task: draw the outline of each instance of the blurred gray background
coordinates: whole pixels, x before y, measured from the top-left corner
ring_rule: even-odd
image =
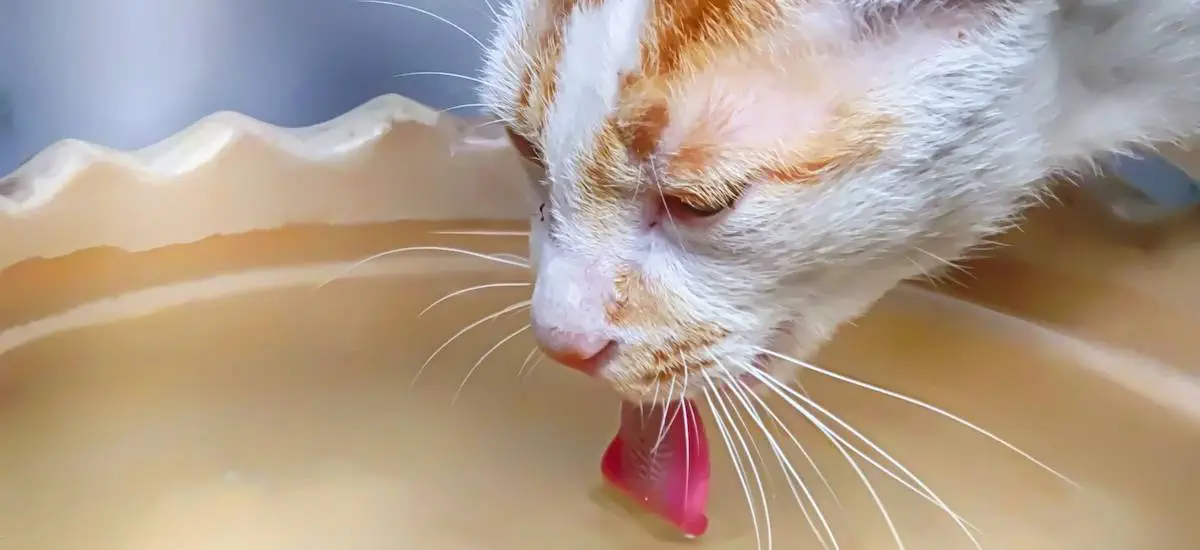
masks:
[[[355,0],[0,0],[0,175],[6,174],[32,155],[59,139],[72,137],[123,149],[143,147],[174,133],[203,116],[219,110],[236,110],[281,126],[311,125],[335,116],[377,95],[394,91],[439,108],[476,102],[471,81],[440,76],[392,77],[407,71],[440,71],[476,75],[481,59],[479,45],[451,26],[412,10]],[[1120,160],[1113,169],[1154,203],[1170,209],[1200,202],[1200,184],[1161,158]],[[493,26],[491,12],[485,0],[405,0],[409,4],[451,20],[486,43]]]
[[[219,110],[237,110],[281,126],[309,125],[329,119],[377,95],[394,91],[440,108],[477,102],[471,81],[437,76],[392,77],[399,72],[444,71],[475,75],[480,63],[480,46],[453,28],[419,13],[391,6],[347,0],[0,0],[0,176],[16,168],[20,162],[57,140],[72,137],[120,148],[138,148],[167,137],[203,116]],[[405,0],[408,4],[435,12],[463,27],[486,43],[493,18],[484,0]]]

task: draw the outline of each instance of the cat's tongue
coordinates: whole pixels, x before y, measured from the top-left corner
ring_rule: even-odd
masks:
[[[626,402],[622,404],[620,429],[604,454],[601,465],[602,473],[609,482],[654,513],[676,526],[687,536],[700,536],[707,528],[708,520],[705,512],[709,493],[710,459],[703,425],[695,403],[689,399],[667,405],[650,406]]]

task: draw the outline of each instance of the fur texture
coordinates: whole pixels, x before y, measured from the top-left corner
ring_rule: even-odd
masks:
[[[1084,167],[1100,154],[1190,135],[1200,122],[1200,4],[1193,0],[517,0],[506,6],[488,56],[481,95],[545,164],[547,177],[536,185],[531,250],[537,270],[532,312],[535,325],[616,341],[616,350],[599,373],[630,399],[644,400],[731,374],[759,365],[783,378],[786,365],[761,363],[761,347],[804,358],[901,280],[937,269],[1012,224],[1023,208],[1043,192],[1041,179],[1050,174]],[[680,204],[724,211],[712,217],[673,216]]]

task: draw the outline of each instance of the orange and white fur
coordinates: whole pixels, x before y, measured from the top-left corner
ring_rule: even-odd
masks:
[[[743,380],[755,368],[785,381],[794,365],[780,355],[804,358],[903,279],[936,270],[1008,226],[1042,192],[1045,175],[1087,167],[1100,154],[1189,135],[1200,125],[1200,3],[1195,0],[516,0],[504,7],[487,59],[481,93],[524,151],[544,164],[547,176],[536,185],[530,248],[537,275],[532,305],[533,328],[543,349],[607,380],[629,400],[651,401],[685,384],[691,394],[712,381]]]

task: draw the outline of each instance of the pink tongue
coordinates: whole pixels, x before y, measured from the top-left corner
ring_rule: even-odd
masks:
[[[603,456],[601,470],[606,479],[649,510],[676,526],[687,536],[700,536],[707,530],[708,519],[705,513],[708,497],[710,466],[707,440],[698,410],[690,399],[664,406],[650,406],[626,402],[622,404],[620,429]]]

